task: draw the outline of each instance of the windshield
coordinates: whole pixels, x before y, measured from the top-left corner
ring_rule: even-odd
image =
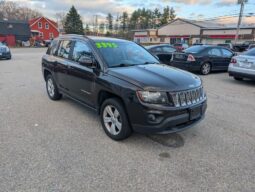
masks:
[[[243,53],[242,55],[253,56],[255,56],[255,48],[254,48],[250,49],[250,50]]]
[[[203,50],[204,50],[205,47],[203,46],[197,45],[199,46],[193,46],[184,50],[184,52],[191,53],[198,53]]]
[[[105,41],[96,41],[96,46],[102,55],[108,66],[109,67],[129,66],[136,65],[148,64],[159,63],[159,61],[147,51],[143,48],[136,44],[132,42],[125,42],[111,41],[113,42]]]
[[[0,46],[4,46],[4,44],[0,42]]]

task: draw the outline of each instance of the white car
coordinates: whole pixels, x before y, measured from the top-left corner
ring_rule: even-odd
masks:
[[[245,78],[255,80],[255,48],[253,48],[237,56],[233,57],[229,66],[228,71],[230,76],[234,77],[234,79],[239,80],[243,80],[243,78]]]

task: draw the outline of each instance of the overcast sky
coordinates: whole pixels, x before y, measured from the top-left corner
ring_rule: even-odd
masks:
[[[177,17],[189,19],[203,19],[212,18],[216,17],[221,16],[237,15],[239,13],[240,5],[237,5],[237,0],[13,0],[28,6],[41,12],[48,17],[54,18],[56,12],[67,12],[72,5],[74,5],[82,16],[85,23],[92,21],[93,15],[100,15],[101,19],[104,18],[107,13],[112,13],[116,15],[124,11],[128,11],[130,14],[134,10],[138,8],[143,8],[143,7],[152,9],[157,8],[162,9],[163,7],[168,5],[176,10]],[[245,6],[244,14],[247,15],[250,13],[255,13],[255,0],[250,0]],[[219,22],[229,23],[237,22],[237,18],[228,18],[224,18]],[[243,21],[255,25],[255,17],[245,17]]]

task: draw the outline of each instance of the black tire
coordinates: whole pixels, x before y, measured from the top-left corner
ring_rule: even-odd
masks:
[[[211,73],[211,69],[212,67],[210,63],[206,62],[202,64],[200,69],[200,73],[203,75],[207,75]]]
[[[244,79],[239,77],[234,77],[234,79],[238,81],[242,81]]]
[[[118,141],[126,139],[132,134],[132,130],[129,124],[127,114],[123,105],[121,101],[117,98],[112,98],[104,101],[101,107],[100,115],[101,123],[106,134],[112,139]],[[108,123],[105,123],[104,118],[105,117],[112,119],[111,116],[108,117],[104,114],[107,113],[107,107],[109,107],[113,109],[117,109],[118,114],[119,112],[119,117],[117,117],[119,123],[120,121],[121,123],[121,129],[118,129],[117,124],[115,127],[115,124],[117,121],[114,123],[112,123],[116,132],[115,134],[111,133],[108,126],[108,128],[106,127]],[[109,122],[108,125],[109,127],[109,124],[112,122]],[[114,112],[115,115],[115,111],[111,111]]]
[[[54,79],[50,73],[46,78],[46,87],[47,93],[50,99],[56,101],[56,100],[60,100],[62,98],[62,94],[60,94],[56,84],[54,80]],[[53,91],[52,93],[49,87],[49,83],[51,87],[52,85]]]

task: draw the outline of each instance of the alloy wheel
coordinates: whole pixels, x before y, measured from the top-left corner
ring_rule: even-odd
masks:
[[[202,74],[206,75],[210,73],[211,67],[209,63],[206,63],[202,65]]]
[[[104,109],[103,114],[103,118],[104,124],[108,132],[113,135],[117,135],[121,132],[122,126],[122,122],[120,114],[116,107],[115,107],[111,105],[107,105]]]
[[[49,92],[50,97],[54,97],[55,92],[55,88],[53,82],[54,81],[50,78],[49,77],[47,84],[48,94]]]

